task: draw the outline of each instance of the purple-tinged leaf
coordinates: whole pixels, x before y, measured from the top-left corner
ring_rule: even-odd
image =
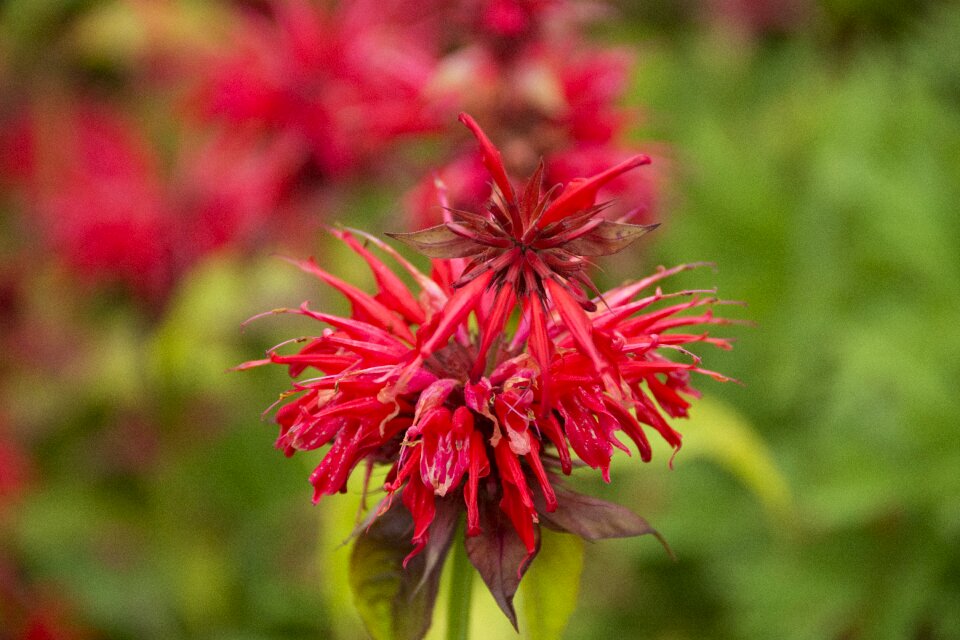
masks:
[[[481,533],[476,536],[467,537],[465,541],[467,555],[485,583],[494,599],[514,627],[518,628],[517,617],[513,601],[521,579],[532,561],[536,553],[528,558],[527,549],[505,513],[493,505],[488,505],[480,514]],[[537,551],[539,548],[539,534],[537,540]]]
[[[587,540],[594,541],[605,539],[631,537],[649,534],[655,536],[672,556],[672,552],[661,534],[651,527],[648,522],[625,507],[586,495],[555,486],[558,503],[557,509],[550,514],[545,511],[544,497],[539,492],[535,492],[535,500],[543,525],[553,529],[577,535]]]
[[[459,499],[453,496],[436,499],[436,513],[429,530],[429,540],[421,555],[426,559],[422,578],[418,588],[422,588],[431,577],[438,577],[441,572],[454,535],[457,531],[462,505]],[[415,561],[411,560],[408,567]]]

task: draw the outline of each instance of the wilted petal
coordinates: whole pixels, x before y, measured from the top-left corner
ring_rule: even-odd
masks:
[[[623,250],[642,236],[658,227],[658,224],[640,225],[608,221],[604,220],[592,230],[564,244],[563,248],[572,253],[585,256],[600,256],[611,255]]]
[[[406,244],[427,257],[438,259],[466,258],[478,254],[484,250],[483,246],[450,230],[445,223],[430,228],[414,232],[402,233],[387,233],[387,235]]]

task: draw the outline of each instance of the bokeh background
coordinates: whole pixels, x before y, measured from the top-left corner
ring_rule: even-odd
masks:
[[[657,160],[640,184],[623,187],[619,202],[638,197],[642,217],[664,223],[628,253],[607,262],[599,279],[609,285],[665,265],[706,260],[717,264],[676,277],[675,287],[717,287],[722,298],[748,302],[729,313],[754,325],[724,327],[738,342],[733,352],[703,352],[707,366],[736,377],[743,385],[701,382],[704,398],[678,427],[686,439],[671,471],[662,449],[650,464],[617,458],[610,486],[584,477],[580,483],[643,514],[666,536],[677,558],[672,562],[652,538],[591,544],[566,638],[960,639],[960,3],[882,0],[724,0],[614,4],[471,2],[435,21],[414,15],[398,0],[344,6],[219,0],[4,0],[0,13],[0,639],[364,638],[347,589],[345,540],[357,515],[360,488],[313,507],[307,476],[320,457],[306,453],[288,460],[273,448],[274,427],[259,415],[288,383],[282,370],[226,371],[310,327],[286,316],[240,325],[257,312],[311,301],[313,308],[343,309],[343,303],[275,255],[315,255],[334,272],[369,285],[355,261],[322,231],[336,223],[375,231],[407,229],[429,214],[430,171],[442,166],[454,192],[470,176],[467,137],[454,122],[458,109],[469,108],[519,167],[532,152],[591,149],[605,159],[629,148],[650,152]],[[578,47],[546,65],[539,56],[553,26],[533,35],[508,12],[478,26],[473,13],[488,5],[548,5],[562,40],[576,29]],[[477,582],[474,638],[517,637]],[[567,121],[551,112],[559,98],[578,109]],[[514,38],[534,54],[514,60]],[[539,139],[525,140],[525,127],[548,129]]]

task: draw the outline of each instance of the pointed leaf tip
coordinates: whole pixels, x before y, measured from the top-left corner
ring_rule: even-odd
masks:
[[[662,536],[644,519],[623,506],[561,488],[555,488],[559,506],[553,513],[547,513],[540,508],[546,505],[541,495],[534,496],[545,525],[557,530],[574,534],[592,542],[603,539],[631,537],[650,534],[660,540],[667,550],[672,555]]]
[[[589,232],[565,244],[564,248],[574,254],[585,256],[603,256],[610,255],[620,252],[642,236],[657,228],[659,223],[643,225],[609,221],[603,221]]]
[[[514,528],[496,507],[481,510],[481,523],[482,533],[476,536],[467,537],[465,541],[467,555],[486,585],[494,599],[514,628],[518,630],[517,614],[514,605],[514,598],[522,578],[539,549],[539,535],[537,536],[536,549],[532,555],[528,554],[526,547]]]

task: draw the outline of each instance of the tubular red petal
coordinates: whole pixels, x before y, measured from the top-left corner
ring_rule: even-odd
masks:
[[[552,413],[548,413],[545,418],[540,420],[538,424],[541,430],[555,446],[557,450],[561,465],[562,472],[566,475],[570,475],[572,471],[572,463],[569,451],[569,446],[561,428],[556,418]]]
[[[581,307],[563,286],[551,279],[546,281],[547,288],[555,307],[579,350],[590,359],[596,371],[604,377],[605,386],[615,388],[609,374],[609,364],[603,360],[593,341],[592,328],[589,318]]]
[[[564,418],[564,430],[571,447],[580,459],[593,469],[600,469],[606,483],[610,481],[609,470],[610,461],[613,451],[613,445],[605,438],[599,437],[597,432],[598,426],[595,418],[581,403],[574,393],[558,402],[558,407]]]
[[[305,301],[298,310],[291,310],[290,313],[297,313],[328,324],[343,331],[355,339],[378,342],[387,345],[402,347],[402,343],[398,340],[396,336],[372,324],[354,319],[331,315],[309,309]]]
[[[503,283],[497,293],[489,315],[481,330],[481,341],[473,368],[471,372],[471,378],[477,380],[486,368],[487,353],[495,338],[501,334],[505,323],[516,303],[517,297],[514,287],[509,283]]]
[[[681,434],[672,428],[666,421],[654,405],[652,400],[636,385],[632,385],[634,398],[637,402],[636,409],[636,416],[639,421],[648,424],[658,431],[665,441],[675,449],[679,449],[682,444],[682,438]]]
[[[406,568],[408,562],[422,551],[429,540],[429,526],[433,521],[436,514],[434,491],[424,483],[415,472],[410,478],[402,493],[402,501],[413,517],[414,523],[414,533],[412,539],[415,548],[405,557],[402,567]]]
[[[500,504],[501,510],[507,515],[528,551],[528,557],[534,554],[536,550],[536,534],[534,525],[537,521],[537,515],[531,492],[525,480],[519,460],[509,447],[507,441],[503,440],[495,447],[494,452],[500,477],[503,494]]]
[[[442,347],[474,307],[477,297],[485,290],[493,275],[493,271],[487,271],[456,291],[451,297],[444,309],[436,327],[432,333],[423,343],[420,347],[419,352],[422,357],[427,357],[440,347]]]
[[[353,233],[361,236],[378,247],[392,258],[410,274],[423,291],[435,305],[440,304],[446,300],[446,296],[436,283],[418,269],[411,263],[402,256],[392,247],[370,234],[361,230],[349,229]]]
[[[414,343],[414,337],[406,323],[395,313],[366,293],[330,274],[318,266],[312,258],[305,261],[291,261],[302,270],[319,278],[342,293],[353,305],[355,311],[360,310],[380,327],[389,331],[406,341],[410,343]]]
[[[414,417],[412,423],[414,427],[419,423],[423,414],[428,411],[442,405],[453,390],[460,384],[457,380],[449,378],[443,378],[433,382],[421,392],[416,405]]]
[[[652,449],[650,444],[639,423],[629,411],[618,402],[604,396],[603,400],[608,411],[617,418],[621,429],[627,434],[636,445],[642,461],[649,462],[652,457]]]
[[[544,213],[538,224],[538,228],[543,228],[548,224],[589,208],[593,206],[599,189],[615,178],[628,171],[651,162],[650,157],[643,155],[637,155],[615,166],[589,178],[573,180],[568,184],[564,190],[551,204]]]
[[[341,430],[331,448],[318,466],[311,475],[310,481],[314,488],[313,502],[317,503],[325,495],[331,495],[345,490],[348,477],[363,454],[358,450],[363,437],[362,428],[358,426],[350,430]]]
[[[540,448],[537,440],[532,433],[527,432],[530,443],[530,452],[525,458],[532,468],[540,486],[543,492],[546,505],[546,511],[551,512],[555,511],[558,505],[556,495],[545,470],[540,455]]]
[[[527,301],[527,305],[530,328],[528,344],[531,354],[540,368],[540,416],[548,415],[552,407],[552,384],[550,368],[550,364],[554,351],[554,346],[547,333],[545,316],[541,300],[537,297],[530,296]]]
[[[510,203],[514,201],[513,189],[503,164],[502,158],[500,153],[482,130],[477,122],[467,113],[459,113],[459,121],[469,128],[479,143],[484,164],[491,175],[495,184]]]
[[[611,307],[617,306],[630,299],[636,294],[657,282],[668,277],[684,271],[706,266],[714,266],[712,263],[704,262],[678,265],[669,269],[659,266],[656,273],[648,277],[632,283],[621,286],[605,294],[605,299]]]
[[[489,462],[485,450],[485,443],[482,434],[478,431],[471,431],[469,443],[469,458],[468,479],[464,491],[464,495],[467,511],[467,535],[472,536],[480,534],[478,499],[479,478],[489,475],[490,469]]]
[[[352,234],[346,231],[334,230],[333,234],[344,242],[355,252],[365,260],[374,276],[380,290],[379,296],[390,307],[400,312],[408,322],[420,324],[425,320],[425,314],[417,301],[400,278],[380,260],[356,241]]]

